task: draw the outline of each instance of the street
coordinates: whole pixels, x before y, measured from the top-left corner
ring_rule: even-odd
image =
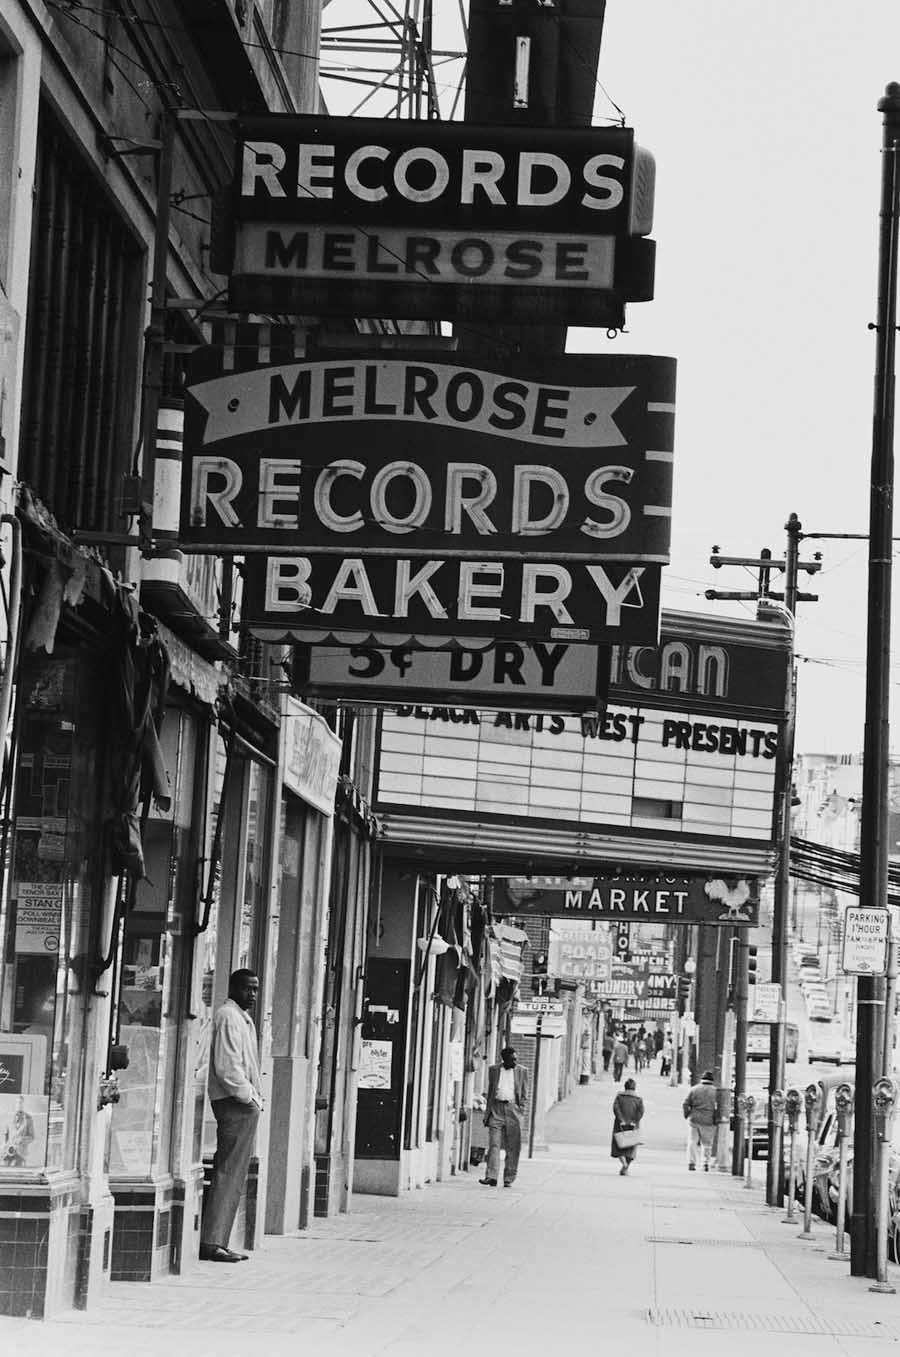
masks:
[[[187,1275],[148,1285],[118,1283],[88,1312],[70,1314],[56,1321],[0,1320],[0,1346],[20,1357],[85,1357],[99,1348],[157,1355],[162,1346],[197,1357],[212,1357],[260,1338],[269,1357],[313,1351],[325,1357],[403,1357],[493,1353],[499,1343],[528,1354],[557,1347],[619,1350],[670,1357],[729,1351],[730,1357],[768,1352],[774,1342],[790,1353],[879,1357],[900,1343],[900,1306],[894,1296],[870,1294],[867,1279],[850,1278],[848,1264],[829,1260],[834,1231],[815,1220],[813,1242],[798,1240],[801,1223],[785,1226],[782,1212],[764,1205],[764,1166],[755,1163],[751,1190],[727,1173],[687,1173],[681,1089],[660,1080],[655,1067],[637,1080],[646,1104],[645,1142],[628,1177],[621,1178],[609,1152],[613,1082],[608,1074],[576,1088],[547,1118],[548,1147],[521,1164],[518,1180],[510,1191],[480,1186],[478,1169],[398,1199],[355,1196],[350,1214],[316,1222],[307,1233],[264,1240],[264,1248],[239,1266],[200,1265]]]

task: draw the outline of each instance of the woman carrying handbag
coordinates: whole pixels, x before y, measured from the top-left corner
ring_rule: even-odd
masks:
[[[612,1139],[611,1156],[621,1161],[620,1175],[627,1175],[629,1167],[636,1155],[637,1146],[641,1143],[640,1125],[644,1115],[644,1105],[642,1099],[635,1093],[635,1080],[630,1078],[625,1081],[624,1090],[616,1095],[613,1105],[614,1121]]]

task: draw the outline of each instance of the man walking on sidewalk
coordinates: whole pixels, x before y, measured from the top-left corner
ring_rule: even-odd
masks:
[[[517,1065],[517,1054],[511,1046],[501,1050],[501,1064],[489,1066],[484,1123],[489,1133],[489,1144],[485,1177],[479,1181],[484,1185],[498,1185],[501,1148],[506,1150],[503,1177],[505,1187],[511,1186],[516,1177],[521,1149],[522,1121],[528,1097],[528,1083],[527,1070]]]
[[[708,1172],[713,1147],[717,1116],[718,1094],[712,1072],[704,1071],[700,1083],[692,1087],[683,1103],[684,1117],[690,1121],[690,1153],[689,1170],[695,1171],[702,1151],[704,1170]]]
[[[229,982],[229,997],[214,1015],[208,1083],[208,1093],[217,1124],[217,1143],[210,1184],[206,1197],[201,1231],[200,1260],[233,1263],[247,1259],[247,1255],[232,1251],[228,1246],[251,1155],[262,1102],[256,1028],[251,1015],[256,1003],[260,983],[255,973],[246,968],[232,972]]]

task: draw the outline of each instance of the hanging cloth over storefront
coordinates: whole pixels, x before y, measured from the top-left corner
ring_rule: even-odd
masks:
[[[164,812],[171,807],[171,793],[159,739],[170,678],[169,656],[157,632],[155,620],[140,610],[135,598],[118,592],[114,609],[114,639],[109,766],[111,799],[110,846],[112,871],[117,874],[128,871],[135,882],[146,878],[141,829],[141,807],[148,807],[151,797]]]

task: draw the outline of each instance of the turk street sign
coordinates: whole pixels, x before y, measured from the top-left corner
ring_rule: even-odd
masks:
[[[652,229],[653,158],[636,146],[628,128],[514,128],[455,123],[284,115],[239,119],[233,194],[228,212],[217,211],[214,266],[230,275],[230,302],[240,312],[364,315],[516,321],[534,320],[602,325],[621,324],[624,300],[648,300],[653,296],[654,242],[642,239]]]
[[[585,917],[602,920],[692,924],[697,923],[721,923],[749,927],[757,925],[759,907],[758,882],[754,879],[732,879],[647,873],[604,878],[536,876],[528,877],[494,877],[493,909],[498,916],[541,915],[555,917]]]

